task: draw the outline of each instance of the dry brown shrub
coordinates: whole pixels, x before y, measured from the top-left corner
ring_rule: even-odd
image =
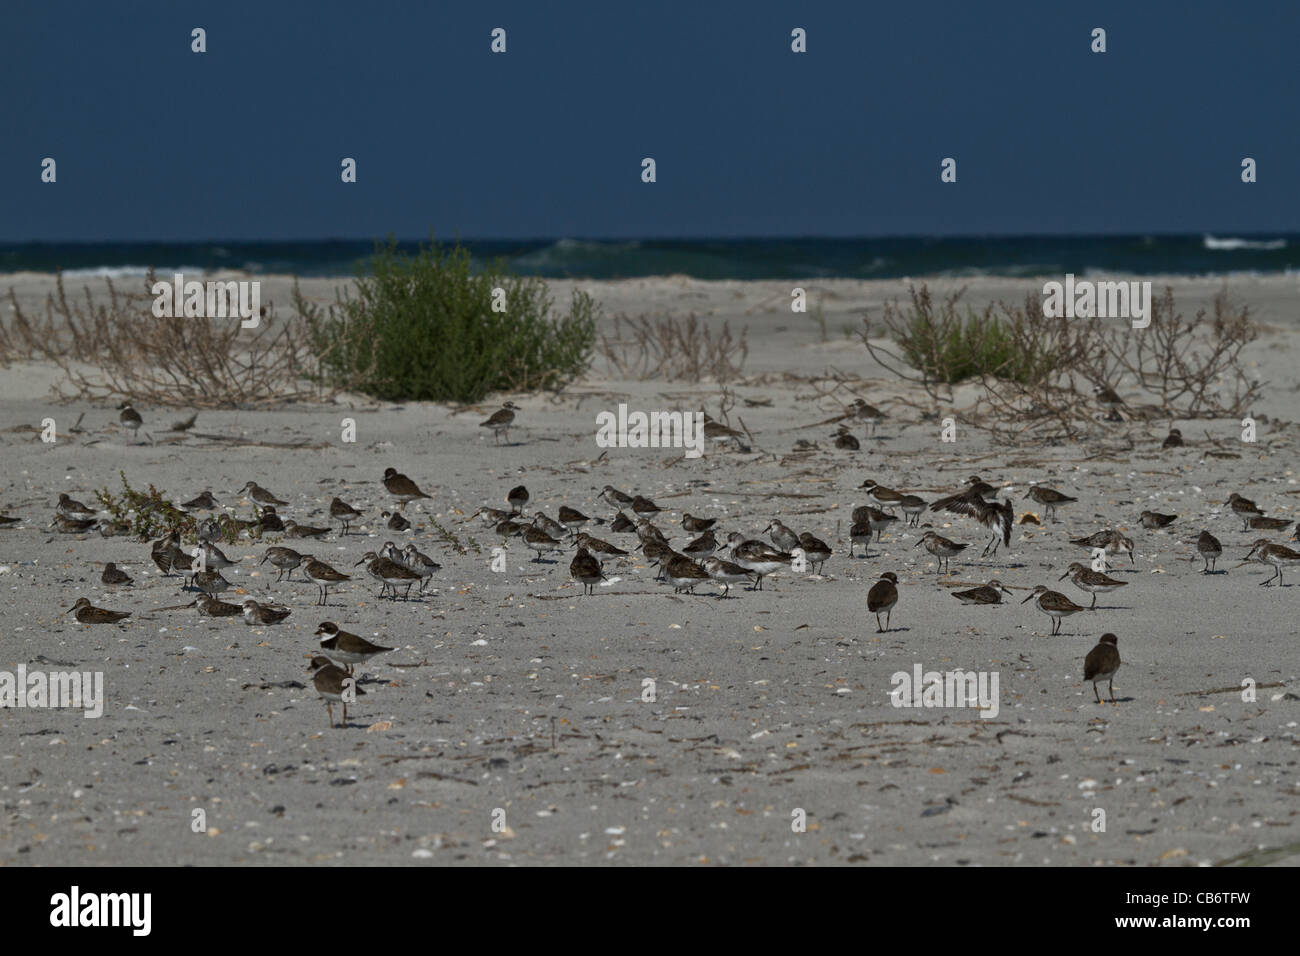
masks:
[[[692,313],[684,317],[667,314],[653,317],[644,315],[634,318],[621,314],[614,317],[614,336],[600,335],[600,350],[617,375],[634,380],[663,379],[670,381],[698,382],[708,379],[722,384],[740,378],[748,354],[747,329],[743,329],[738,337],[734,337],[726,321],[717,335]]]

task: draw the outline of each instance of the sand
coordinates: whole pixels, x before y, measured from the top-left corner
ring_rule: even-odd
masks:
[[[336,404],[200,412],[198,431],[316,448],[235,447],[198,438],[137,445],[108,406],[49,401],[58,369],[24,362],[0,374],[1,508],[27,520],[0,533],[0,669],[102,671],[106,698],[102,718],[54,708],[0,710],[0,863],[37,865],[540,864],[1202,865],[1244,856],[1276,863],[1300,862],[1296,613],[1300,567],[1279,587],[1257,587],[1272,570],[1239,563],[1260,533],[1244,532],[1222,503],[1233,490],[1254,498],[1269,515],[1297,517],[1297,279],[1235,278],[1229,287],[1269,330],[1247,353],[1268,387],[1258,409],[1259,442],[1243,445],[1237,421],[1181,423],[1192,448],[1160,451],[1168,422],[1114,426],[1133,450],[1105,446],[995,447],[971,430],[946,445],[841,327],[907,288],[904,282],[808,281],[826,300],[827,334],[788,307],[791,283],[710,282],[671,278],[579,284],[601,298],[607,315],[692,311],[713,325],[747,326],[750,352],[736,410],[758,443],[751,453],[714,450],[693,461],[673,449],[597,449],[596,413],[610,409],[718,408],[716,385],[614,380],[603,366],[559,395],[508,396],[523,408],[507,447],[477,425],[497,404],[466,410],[345,398]],[[45,531],[59,491],[90,502],[95,488],[119,489],[119,469],[136,487],[152,483],[179,501],[210,487],[222,504],[251,513],[236,491],[252,478],[291,502],[281,513],[318,526],[335,494],[368,512],[351,536],[301,546],[356,577],[319,609],[312,584],[279,583],[256,563],[275,536],[225,547],[241,564],[225,574],[246,595],[291,607],[286,623],[262,628],[167,608],[193,599],[150,563],[147,543]],[[672,594],[640,557],[605,562],[610,582],[588,598],[568,576],[569,552],[545,564],[512,539],[503,574],[490,570],[496,536],[468,517],[523,482],[533,494],[529,512],[567,505],[606,519],[613,511],[594,497],[605,484],[649,496],[667,510],[658,523],[681,546],[683,509],[757,538],[772,516],[826,540],[836,552],[821,575],[779,573],[759,592]],[[981,559],[985,531],[957,515],[926,515],[937,532],[972,545],[944,578],[912,529],[896,528],[865,557],[848,558],[848,526],[866,477],[932,499],[973,473],[1012,487],[1018,513],[1043,510],[1022,497],[1031,479],[1078,497],[1055,524],[1017,525],[1009,550]],[[1067,539],[1113,526],[1136,540],[1136,561],[1110,568],[1127,586],[1064,622],[1060,636],[1024,596],[1042,582],[1087,605],[1089,597],[1058,577],[1086,553]],[[344,729],[332,729],[304,668],[325,619],[395,649],[359,668],[363,690]],[[892,707],[893,674],[970,669],[999,677],[996,717],[968,707]],[[419,600],[385,601],[355,561],[387,540],[414,543],[444,565]],[[823,425],[852,396],[809,381],[830,367],[865,378],[851,385],[891,415],[859,452],[835,451]],[[1118,705],[1096,704],[1082,659],[1105,631],[1119,635]],[[378,515],[394,505],[378,480],[389,465],[411,476],[433,498],[407,508],[413,532],[387,532]],[[878,634],[865,594],[883,570],[897,572],[901,598],[888,633]],[[1016,592],[1003,607],[963,607],[948,591],[997,577]],[[81,597],[134,615],[120,626],[83,626],[61,612]],[[1189,543],[1205,527],[1224,542],[1223,575],[1203,576]],[[1021,299],[1033,284],[1012,278],[969,281],[969,300]],[[1173,279],[1180,306],[1209,302],[1221,280]],[[146,429],[157,440],[185,410],[141,407]],[[98,582],[103,561],[125,567],[137,583],[109,594]],[[24,303],[43,300],[49,276],[7,277]],[[1144,531],[1135,519],[1147,507],[1180,516],[1167,531]],[[287,307],[289,279],[265,279],[263,298]],[[52,446],[25,429],[49,417],[64,431]],[[1209,458],[1210,439],[1231,443],[1239,459]],[[303,289],[328,301],[336,280],[309,280]],[[800,437],[820,444],[806,459],[786,457]],[[1263,685],[1249,703],[1235,690],[1246,677]],[[340,441],[342,418],[356,419],[357,442]],[[436,532],[436,521],[469,549],[461,555]],[[630,550],[635,537],[589,530]],[[574,283],[551,283],[562,302]],[[84,411],[81,435],[65,430]]]

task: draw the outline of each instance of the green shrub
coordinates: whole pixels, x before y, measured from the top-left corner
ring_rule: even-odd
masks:
[[[470,253],[458,244],[449,250],[432,241],[413,256],[399,252],[391,236],[386,244],[378,244],[368,272],[358,268],[356,297],[344,291],[334,306],[323,310],[305,301],[295,285],[295,303],[308,328],[311,345],[327,384],[386,400],[477,402],[493,391],[527,391],[560,387],[588,370],[595,333],[596,303],[588,294],[574,291],[568,315],[553,317],[550,292],[541,278],[513,276],[499,260],[477,274],[471,268]],[[492,311],[493,288],[504,289],[505,312]]]

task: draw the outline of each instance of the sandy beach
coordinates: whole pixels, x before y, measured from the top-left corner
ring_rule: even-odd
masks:
[[[876,365],[855,335],[863,311],[907,296],[906,280],[706,281],[677,277],[549,284],[558,303],[577,285],[601,301],[606,335],[616,315],[694,314],[713,329],[746,330],[748,351],[730,417],[754,437],[749,451],[713,447],[694,460],[678,449],[597,447],[597,414],[619,408],[720,411],[718,384],[620,378],[598,354],[588,376],[556,393],[501,395],[468,410],[426,403],[382,404],[357,396],[269,409],[200,410],[193,435],[167,433],[187,410],[137,405],[152,443],[121,428],[115,405],[52,401],[57,366],[19,361],[0,371],[1,512],[24,519],[0,531],[0,669],[103,672],[103,716],[53,709],[0,709],[0,862],[9,865],[293,864],[1195,866],[1231,861],[1300,863],[1298,567],[1284,569],[1285,586],[1259,587],[1274,569],[1243,561],[1258,537],[1284,544],[1294,532],[1246,532],[1224,502],[1237,491],[1273,517],[1300,519],[1299,279],[1279,276],[1227,280],[1264,332],[1243,354],[1263,387],[1256,443],[1242,442],[1239,420],[1120,421],[1097,442],[1004,446],[967,427],[946,443],[910,388]],[[59,493],[92,505],[96,489],[121,490],[119,475],[179,502],[207,490],[241,519],[253,512],[239,490],[252,479],[289,502],[280,514],[320,527],[336,494],[366,512],[349,535],[299,543],[274,534],[221,547],[235,560],[223,600],[277,601],[292,611],[281,625],[201,618],[180,580],[153,567],[147,542],[48,530]],[[685,544],[684,511],[758,539],[773,517],[828,542],[834,553],[820,574],[781,572],[722,601],[714,584],[676,595],[636,549],[637,537],[610,531],[614,509],[596,496],[607,485],[654,500],[674,548]],[[472,516],[523,483],[531,493],[527,514],[569,506],[604,522],[585,529],[634,554],[605,560],[606,581],[587,597],[569,575],[570,548],[539,563],[518,538],[506,543],[504,571],[491,568],[500,537]],[[864,556],[849,557],[851,511],[867,503],[864,479],[935,500],[973,475],[1009,490],[1017,522],[1009,547],[981,558],[989,534],[968,517],[927,511],[918,530],[896,522]],[[323,620],[395,649],[357,667],[361,689],[345,729],[332,729],[306,669]],[[1117,557],[1106,571],[1126,584],[1051,632],[1051,620],[1025,599],[1041,583],[1086,605],[1091,598],[1060,576],[1091,553],[1069,541],[1111,527],[1133,539],[1134,558]],[[968,706],[894,707],[892,675],[916,668],[997,675],[996,715]],[[411,601],[385,599],[357,561],[386,542],[412,543],[443,566]],[[274,543],[308,551],[352,576],[322,608],[301,573],[279,584],[261,556]],[[1116,633],[1123,664],[1113,682],[1117,704],[1097,704],[1083,659],[1104,632]],[[1042,282],[991,277],[928,281],[935,294],[966,285],[966,302],[1021,301]],[[886,412],[874,435],[855,424],[860,451],[835,449],[827,424],[859,396]],[[380,515],[397,505],[379,480],[388,466],[410,476],[430,497],[405,507],[411,531],[388,531]],[[899,598],[888,633],[878,633],[866,592],[885,570],[897,573]],[[1171,286],[1184,313],[1209,304],[1225,280],[1145,277]],[[926,529],[970,545],[944,576],[919,540]],[[120,625],[82,625],[64,612],[80,597],[133,615]],[[964,606],[950,593],[997,578],[1014,593],[999,606]],[[4,276],[24,308],[38,308],[54,285],[51,275]],[[1076,498],[1053,523],[1026,494],[1036,481]],[[522,408],[506,444],[478,425],[507,398]],[[1223,541],[1222,574],[1203,575],[1194,542],[1203,528]],[[262,277],[262,300],[289,314],[291,277]],[[789,310],[793,284],[823,306],[824,324]],[[108,590],[99,578],[109,560],[134,577],[133,586]],[[302,291],[324,304],[345,279],[308,279]],[[1178,515],[1169,528],[1148,531],[1137,522],[1144,509]],[[1161,449],[1170,425],[1182,428],[1187,448]],[[44,419],[56,420],[58,441],[40,441]],[[341,440],[346,418],[355,420],[356,442]]]

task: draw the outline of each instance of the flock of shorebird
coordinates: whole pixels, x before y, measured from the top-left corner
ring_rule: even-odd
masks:
[[[690,539],[678,549],[654,522],[665,511],[649,498],[607,485],[595,496],[613,509],[613,516],[593,518],[568,505],[559,506],[556,519],[539,510],[528,519],[529,490],[521,484],[506,494],[507,509],[483,506],[465,521],[478,519],[503,539],[519,538],[537,563],[573,547],[569,573],[587,596],[608,579],[601,559],[630,557],[632,552],[588,533],[588,525],[608,526],[609,533],[636,535],[640,554],[677,593],[691,593],[706,581],[722,587],[718,598],[727,599],[734,584],[761,592],[765,577],[781,572],[818,574],[833,556],[833,548],[810,532],[797,533],[775,517],[763,529],[768,542],[736,531],[722,538],[718,520],[682,512],[680,524]],[[238,564],[219,549],[217,541],[274,534],[286,539],[321,539],[333,530],[281,518],[277,510],[290,504],[251,480],[237,493],[252,502],[256,517],[247,521],[225,513],[209,489],[176,507],[185,521],[152,544],[150,558],[164,576],[184,575],[186,587],[200,592],[192,605],[209,618],[242,616],[248,625],[276,625],[291,615],[287,606],[248,598],[237,606],[216,597],[233,586],[221,571]],[[1009,547],[1016,520],[1013,498],[999,499],[1001,488],[972,475],[957,491],[931,502],[866,479],[859,487],[870,502],[854,509],[848,536],[850,559],[860,545],[865,552],[900,520],[917,530],[926,511],[970,518],[991,533],[981,556],[995,556],[1001,546]],[[1093,597],[1087,608],[1041,583],[1020,603],[1032,601],[1051,621],[1051,635],[1058,635],[1065,616],[1096,608],[1097,597],[1128,585],[1106,573],[1108,560],[1126,554],[1134,565],[1134,541],[1118,531],[1109,528],[1069,542],[1092,552],[1092,563],[1072,562],[1061,577]],[[324,621],[314,633],[321,639],[308,668],[333,724],[332,703],[342,702],[345,727],[348,701],[362,692],[353,678],[352,667],[390,650]],[[388,540],[378,551],[367,551],[356,563],[396,601],[399,589],[423,588],[441,566],[410,543],[402,550]],[[277,572],[276,582],[291,580],[296,569],[318,589],[316,605],[327,605],[330,591],[353,578],[311,553],[277,543],[266,548],[258,565],[270,564]],[[99,511],[61,493],[49,528],[64,533],[127,534],[131,530],[123,521],[103,520]],[[429,497],[408,477],[389,467],[380,479],[385,492],[398,502],[395,510],[382,512],[384,527],[399,532],[410,528],[405,505]],[[897,573],[887,570],[869,589],[866,603],[880,634],[888,631],[899,597]],[[1108,633],[1086,658],[1084,673],[1100,703],[1097,682],[1112,679],[1119,665],[1116,636]],[[1282,583],[1283,568],[1300,562],[1300,551],[1260,538],[1244,560],[1272,565],[1275,574],[1261,584]],[[1292,521],[1267,516],[1251,501],[1235,493],[1225,503],[1247,530],[1282,530]],[[921,534],[914,547],[924,547],[937,561],[936,574],[950,572],[950,563],[969,547],[930,529]],[[1036,482],[1023,497],[1042,506],[1048,521],[1079,499]],[[995,578],[984,585],[951,593],[965,605],[996,605],[1013,592]],[[132,613],[97,607],[83,596],[68,610],[82,624],[117,624]],[[345,538],[364,512],[335,496],[328,511]],[[1194,542],[1207,574],[1213,573],[1223,545],[1207,530]],[[517,407],[508,402],[481,425],[500,437],[513,424]],[[132,585],[131,577],[113,562],[105,565],[100,582],[110,590]],[[1149,531],[1168,527],[1178,516],[1144,510],[1138,522]],[[139,428],[139,415],[125,405],[123,411],[125,427]],[[183,531],[196,542],[189,552],[180,546]],[[855,417],[875,424],[876,417],[856,408]],[[1040,523],[1037,514],[1025,513],[1018,523]],[[0,514],[0,527],[22,519]]]

